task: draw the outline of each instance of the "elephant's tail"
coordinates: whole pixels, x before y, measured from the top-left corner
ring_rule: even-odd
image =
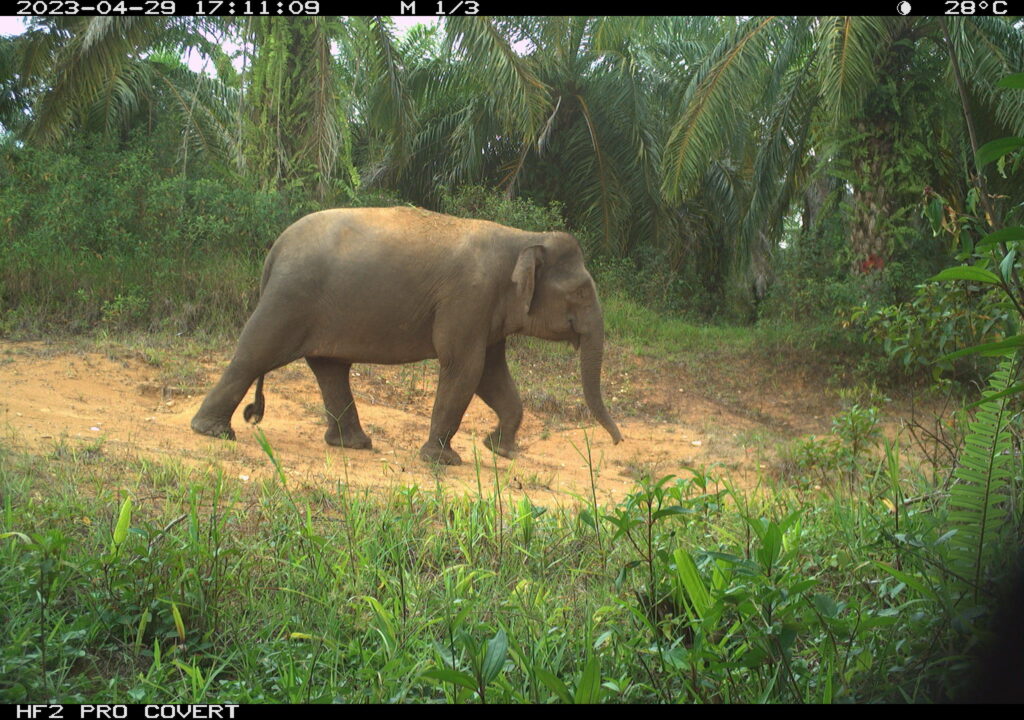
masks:
[[[257,381],[256,385],[254,402],[246,406],[243,413],[245,421],[254,424],[258,424],[262,419],[265,409],[265,398],[263,392],[264,375],[260,375]]]

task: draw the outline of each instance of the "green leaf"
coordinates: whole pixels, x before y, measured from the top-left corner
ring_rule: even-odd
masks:
[[[577,686],[574,698],[575,703],[580,704],[593,704],[598,702],[601,696],[600,667],[597,656],[591,656],[584,669],[583,674]]]
[[[1000,278],[991,272],[982,268],[967,266],[958,266],[960,267],[947,268],[931,278],[930,281],[962,280],[986,283],[991,284],[1000,284]]]
[[[542,683],[558,697],[560,701],[566,704],[573,704],[573,698],[565,684],[559,678],[549,671],[539,667],[535,669],[535,673]]]
[[[937,235],[941,227],[944,214],[944,209],[942,201],[938,197],[933,197],[925,206],[924,213],[928,220],[932,229],[933,235]]]
[[[508,644],[508,639],[504,630],[500,629],[494,637],[487,641],[484,658],[482,666],[482,677],[484,685],[488,684],[496,678],[503,668],[507,656]]]
[[[398,634],[396,628],[394,615],[390,612],[377,600],[371,596],[364,596],[363,599],[369,604],[375,615],[377,622],[373,624],[373,628],[381,638],[390,657],[398,645]]]
[[[762,537],[762,548],[757,553],[759,561],[764,568],[770,571],[773,567],[779,556],[782,546],[782,533],[777,523],[771,522]]]
[[[1004,228],[986,235],[976,244],[976,250],[980,252],[986,252],[1001,243],[1007,243],[1024,241],[1024,227],[1016,226]]]
[[[1015,73],[1002,78],[996,82],[996,87],[1007,89],[1024,89],[1024,73]]]
[[[983,167],[989,163],[1018,148],[1024,146],[1024,138],[1018,137],[1007,137],[991,141],[980,147],[977,152],[977,165],[979,169]]]
[[[698,572],[696,565],[690,555],[683,548],[677,548],[674,553],[674,557],[678,576],[682,585],[686,592],[697,618],[703,618],[711,608],[712,603],[710,594],[702,580]]]
[[[590,512],[586,510],[582,510],[579,514],[580,520],[592,528],[596,529],[596,524]]]
[[[1000,273],[1005,281],[1009,283],[1016,259],[1017,255],[1017,251],[1015,249],[1011,249],[1000,263]]]
[[[20,532],[12,531],[13,532],[0,533],[0,540],[5,539],[11,537],[16,537],[26,544],[30,544],[31,542],[30,538],[26,535]]]
[[[962,357],[973,355],[980,355],[988,357],[993,357],[1010,355],[1019,348],[1024,347],[1024,335],[1015,335],[1001,341],[973,346],[940,357],[937,362],[944,362]]]
[[[966,406],[965,409],[973,409],[985,403],[1008,396],[1024,392],[1024,383],[1018,383],[1000,392],[990,395],[986,395],[979,400]]]
[[[793,585],[788,588],[789,595],[797,595],[802,593],[818,584],[818,579],[814,578],[809,578],[793,584]]]
[[[435,667],[423,672],[420,677],[444,683],[450,683],[461,686],[474,691],[478,690],[475,679],[466,673],[445,668],[441,668]]]
[[[837,603],[831,596],[822,594],[815,594],[812,599],[813,604],[820,614],[827,618],[833,618],[837,615],[839,608]]]
[[[685,508],[681,506],[669,506],[658,511],[653,514],[652,519],[655,520],[672,515],[679,515],[692,514],[696,511],[691,508]]]
[[[137,648],[141,646],[142,639],[146,629],[148,626],[152,618],[151,612],[147,609],[142,614],[140,618],[137,630],[135,644]]]
[[[903,571],[898,570],[885,563],[878,561],[872,561],[874,565],[885,571],[897,579],[915,590],[923,597],[933,600],[937,597],[934,590],[928,587],[917,578]]]
[[[184,642],[186,638],[185,630],[183,620],[180,612],[175,602],[171,602],[171,606],[172,614],[176,630],[180,640]]]
[[[127,535],[131,520],[132,506],[131,498],[127,497],[121,507],[118,520],[113,533],[113,546],[116,551],[124,541]]]

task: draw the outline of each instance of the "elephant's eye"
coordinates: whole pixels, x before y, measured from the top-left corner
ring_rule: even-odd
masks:
[[[573,300],[582,302],[590,300],[591,295],[591,288],[589,283],[584,283],[574,290],[571,294]]]

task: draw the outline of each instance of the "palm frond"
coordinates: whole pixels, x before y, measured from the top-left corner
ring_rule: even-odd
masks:
[[[969,427],[960,461],[955,472],[958,482],[952,487],[950,495],[950,520],[958,530],[950,541],[950,555],[960,575],[971,578],[974,594],[977,600],[987,567],[999,545],[998,540],[1009,519],[1005,491],[1014,461],[1012,437],[1008,425],[1010,418],[1010,397],[1003,393],[1013,384],[1017,369],[1016,358],[1004,358],[990,378],[988,388]]]
[[[485,77],[491,93],[503,99],[498,108],[502,122],[524,142],[533,143],[552,104],[546,86],[537,76],[528,59],[518,54],[507,37],[501,34],[489,18],[467,17],[451,17],[446,20],[449,47],[474,59],[475,70]]]
[[[672,128],[666,146],[666,163],[662,188],[669,201],[680,200],[699,176],[706,164],[718,158],[731,139],[746,126],[750,119],[748,110],[759,79],[765,72],[772,25],[776,18],[753,18],[742,25],[720,45],[695,74],[683,99],[683,112]]]
[[[37,104],[34,121],[27,132],[30,140],[44,144],[59,140],[75,117],[82,117],[98,98],[107,95],[107,107],[111,110],[129,110],[137,100],[127,97],[138,85],[132,83],[131,72],[125,68],[139,57],[141,50],[155,43],[163,32],[181,18],[107,17],[63,18],[53,21],[48,31],[33,32],[26,55],[26,71],[39,74],[50,87]],[[107,124],[114,124],[114,116],[108,116]]]
[[[833,125],[859,113],[864,97],[876,79],[875,55],[880,47],[884,47],[890,18],[859,16],[834,16],[821,18],[815,30],[815,43],[818,49],[818,74],[825,113]]]

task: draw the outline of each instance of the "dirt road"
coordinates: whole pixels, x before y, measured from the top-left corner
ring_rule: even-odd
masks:
[[[478,398],[473,401],[453,445],[465,461],[462,467],[433,469],[418,459],[417,451],[426,436],[433,399],[435,369],[432,365],[405,367],[355,366],[353,387],[363,423],[374,442],[373,450],[342,450],[323,443],[322,403],[314,379],[303,363],[296,363],[267,376],[267,412],[261,426],[293,483],[305,486],[345,482],[357,487],[434,486],[437,481],[456,491],[476,492],[478,481],[486,492],[495,486],[495,467],[503,488],[527,494],[535,504],[573,503],[575,495],[590,495],[592,469],[599,501],[619,500],[632,489],[639,473],[668,474],[689,466],[713,466],[740,485],[752,485],[766,465],[765,445],[812,432],[828,433],[830,405],[821,388],[791,383],[771,400],[715,402],[695,390],[690,380],[671,368],[653,376],[643,371],[644,360],[619,351],[606,363],[605,396],[626,440],[615,447],[583,409],[581,397],[572,398],[569,412],[558,406],[558,400],[538,391],[523,392],[526,410],[516,459],[494,458],[479,441],[493,428],[494,415]],[[194,434],[188,425],[204,394],[227,364],[229,353],[198,358],[195,382],[184,388],[168,382],[166,369],[128,348],[95,352],[58,344],[0,342],[0,441],[11,447],[45,452],[63,444],[131,456],[179,461],[205,467],[219,467],[230,476],[257,482],[270,476],[273,468],[238,410],[234,420],[236,443]],[[585,462],[587,434],[593,463]],[[574,374],[571,358],[566,360],[567,375]],[[751,378],[751,393],[757,393],[756,378]]]

